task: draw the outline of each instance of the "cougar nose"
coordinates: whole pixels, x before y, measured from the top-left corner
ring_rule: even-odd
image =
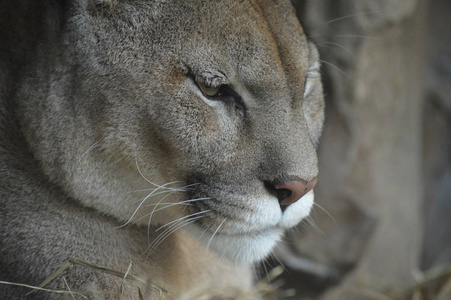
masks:
[[[279,185],[275,185],[277,195],[280,205],[285,205],[287,206],[296,202],[314,188],[317,182],[317,178],[315,178],[309,182],[301,181],[289,181]]]

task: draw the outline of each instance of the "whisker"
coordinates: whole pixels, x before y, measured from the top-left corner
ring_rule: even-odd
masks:
[[[318,219],[318,215],[316,207],[313,205],[311,209],[310,215],[312,219],[314,219],[312,218]],[[315,204],[314,202],[313,204]]]
[[[356,57],[356,55],[347,48],[344,46],[340,44],[332,42],[321,42],[317,44],[320,47],[322,47],[322,44],[327,44],[332,45],[338,47],[342,49],[354,57]],[[331,48],[333,47],[329,47],[327,48]]]
[[[148,223],[150,226],[150,224],[152,217],[156,210],[159,204],[160,205],[163,201],[164,200],[174,192],[170,192],[172,193],[169,193],[162,198],[157,204],[158,205],[155,205],[152,211],[149,216],[149,220]]]
[[[205,228],[202,232],[198,238],[198,240],[201,240],[202,236],[206,233],[204,232],[207,232],[208,228]]]
[[[166,224],[161,226],[154,231],[157,232],[163,228],[167,226],[168,226],[173,223],[178,222],[187,218],[191,218],[190,217],[205,213],[210,212],[210,210],[204,210],[206,211],[202,211],[188,215],[172,221]]]
[[[319,234],[324,236],[325,235],[323,231],[319,228],[313,219],[310,216],[305,218],[306,222],[311,225],[314,230]]]
[[[372,40],[378,41],[381,39],[377,38],[368,36],[359,35],[355,35],[349,34],[351,35],[343,34],[335,34],[331,35],[325,34],[313,34],[309,36],[309,37],[314,40],[318,43],[324,43],[324,41],[321,41],[325,38],[330,39],[335,37],[336,38],[356,38]]]
[[[182,221],[180,224],[174,224],[161,233],[159,237],[155,240],[152,243],[149,247],[149,254],[153,252],[164,240],[176,231],[190,224],[195,222],[199,219],[203,218],[205,216],[198,216],[193,218]]]
[[[340,17],[328,21],[314,28],[312,28],[312,31],[318,30],[317,29],[329,24],[346,19],[358,16],[372,14],[384,12],[384,10],[377,10],[373,11],[357,13]]]
[[[167,192],[172,191],[184,192],[189,191],[182,188],[177,188],[165,187],[168,185],[176,183],[182,181],[172,181],[174,182],[169,182],[155,188],[153,188],[134,190],[126,193],[128,193],[129,194],[142,192],[146,192],[163,189],[167,190]]]
[[[158,203],[152,203],[144,206],[142,201],[139,206],[144,207],[149,207],[154,206],[152,212],[141,217],[134,222],[137,222],[141,220],[146,217],[149,217],[148,224],[148,238],[150,238],[150,229],[152,217],[154,213],[166,208],[176,205],[183,205],[187,206],[190,205],[189,202],[204,200],[206,200],[209,198],[203,198],[187,200],[174,203],[166,203],[162,201],[172,194],[176,192],[184,191],[183,188],[193,186],[198,184],[196,183],[187,185],[179,189],[169,189],[169,191],[164,191],[156,192],[159,190],[169,184],[175,183],[177,181],[170,182],[158,187],[154,189],[147,189],[153,191],[145,198],[149,198],[150,196],[154,196],[162,194],[167,193]],[[163,207],[158,209],[157,210],[158,205],[167,205]],[[132,217],[137,213],[135,211]]]
[[[286,267],[278,256],[276,252],[274,251],[273,250],[272,255],[277,262],[278,262],[285,272],[287,272],[287,268]]]
[[[143,206],[144,207],[150,207],[160,205],[168,205],[170,206],[179,204],[182,205],[191,205],[189,204],[180,203],[166,202],[161,202],[163,203],[154,204],[156,203],[152,204],[148,204]]]
[[[149,254],[153,252],[156,247],[154,248],[155,245],[159,245],[160,240],[165,239],[166,235],[167,234],[173,229],[174,229],[188,221],[190,221],[190,219],[186,220],[173,224],[167,228],[152,241],[152,243],[150,243],[146,251],[148,251]]]
[[[155,189],[144,198],[138,206],[128,221],[124,224],[121,227],[125,226],[130,223],[134,216],[135,216],[139,209],[147,206],[143,206],[144,202],[152,196],[158,195],[159,194],[163,194],[163,192],[155,193],[160,189],[165,188],[165,185],[171,184],[173,182],[169,182],[164,185],[160,186],[159,187]],[[158,203],[150,205],[148,206],[155,206],[151,213],[143,216],[136,220],[135,222],[137,222],[146,217],[150,215],[149,220],[149,226],[153,214],[157,211],[161,210],[163,208],[159,209],[156,209],[158,205],[161,205],[161,202],[165,199],[170,195],[176,192],[176,190],[172,190],[171,192],[166,191],[168,194],[163,197]]]
[[[188,203],[192,202],[205,200],[209,200],[212,198],[198,198],[196,199],[188,200],[172,203],[166,206],[156,209],[155,212],[165,209],[169,207],[175,206],[178,205],[191,205]],[[187,203],[189,204],[186,204]]]
[[[163,203],[162,201],[167,197],[173,193],[174,192],[170,192],[170,193],[164,196],[159,202],[155,204],[153,209],[151,213],[143,216],[143,217],[137,220],[138,221],[143,218],[149,216],[148,223],[147,231],[148,237],[148,243],[150,240],[150,235],[151,221],[154,213],[157,207]]]
[[[138,211],[140,209],[147,199],[154,195],[155,192],[159,190],[157,189],[155,189],[155,190],[148,194],[141,202],[135,210],[132,215],[126,223],[119,227],[120,228],[125,226],[129,224]],[[167,195],[161,199],[157,205],[165,199],[168,195]],[[136,222],[142,219],[144,217],[140,217]],[[155,211],[155,207],[154,209],[151,214]]]
[[[142,178],[149,183],[154,186],[159,188],[163,188],[163,187],[167,188],[165,189],[173,190],[173,188],[170,188],[165,187],[165,186],[169,184],[170,183],[167,183],[162,186],[155,183],[151,181],[147,178],[145,177],[140,168],[138,163],[136,151],[135,153],[135,163],[138,171]]]
[[[220,229],[225,222],[226,221],[226,217],[220,224],[217,228],[213,234],[210,238],[207,244],[205,255],[206,258],[206,255],[209,249],[209,247],[214,237]]]
[[[358,38],[373,40],[376,40],[377,41],[381,39],[372,37],[367,36],[355,35],[333,35],[336,37],[341,37]]]
[[[190,184],[183,186],[179,188],[171,188],[172,190],[177,191],[183,192],[190,191],[189,187],[190,187],[200,184],[198,183],[193,183],[195,184]],[[159,187],[155,188],[153,188],[136,190],[128,192],[130,195],[130,193],[145,192],[152,191],[156,189],[159,189]],[[179,183],[184,182],[182,181],[174,181],[166,184]]]
[[[265,274],[266,277],[268,282],[270,282],[270,279],[268,270],[266,266],[268,258],[267,260],[267,258],[263,260],[261,266],[262,264]]]
[[[320,61],[330,66],[339,71],[339,72],[343,74],[349,79],[352,78],[349,75],[338,67],[333,64],[321,59],[320,60]]]
[[[150,197],[152,193],[151,193],[148,195],[144,198],[143,198],[141,202],[135,210],[132,215],[128,220],[127,222],[122,225],[116,228],[122,228],[129,224],[140,208],[146,200]]]
[[[79,159],[79,163],[82,160],[85,155],[98,146],[98,145],[101,140],[99,140],[92,145],[83,153]]]
[[[224,261],[225,254],[223,255],[222,256],[218,258],[217,262],[214,264],[213,268],[211,268],[209,275],[209,279],[211,279],[216,268],[218,267],[219,263]]]
[[[159,191],[160,189],[164,188],[164,185],[160,187],[155,189],[149,189],[153,191],[148,195],[155,196],[167,193],[157,204],[150,204],[142,207],[152,206],[154,205],[158,205],[160,204],[162,200],[166,199],[168,196],[173,194],[174,193],[179,192],[175,190],[161,191]],[[141,201],[139,200],[134,203]],[[168,182],[167,184],[169,184]],[[157,192],[158,190],[159,192]]]
[[[338,228],[339,226],[338,224],[332,215],[323,207],[317,203],[315,201],[313,204],[320,209],[325,213],[326,213],[326,215],[330,217],[330,218]]]
[[[305,217],[298,225],[298,226],[295,227],[298,234],[300,235],[303,233],[299,230],[301,229],[297,229],[298,227],[302,227],[302,229],[305,233],[306,230],[307,232],[309,228],[307,224],[306,223]]]
[[[169,196],[177,192],[171,191],[157,191],[160,189],[157,189],[153,191],[155,192],[151,192],[153,198],[154,197],[160,195],[161,195],[165,194],[164,199],[165,199]],[[162,203],[158,202],[158,204],[152,203],[153,204],[148,204],[142,207],[145,207],[159,205]],[[141,202],[140,201],[142,200],[138,200],[133,203]]]
[[[293,226],[293,231],[295,231],[297,235],[301,235],[302,234],[300,228],[299,227],[301,226],[295,226],[294,228]],[[298,225],[302,225],[302,222],[298,224]]]
[[[180,188],[182,188],[183,189],[192,187],[198,185],[200,185],[200,183],[190,183],[192,184],[188,184]]]
[[[89,177],[99,165],[105,161],[105,159],[102,160],[95,165],[86,176],[87,177]]]
[[[254,280],[256,280],[260,277],[259,276],[257,273],[257,269],[256,271],[257,265],[258,264],[252,264],[252,269]],[[260,273],[259,270],[258,273]]]

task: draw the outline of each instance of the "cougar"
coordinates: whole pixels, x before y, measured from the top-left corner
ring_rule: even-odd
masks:
[[[177,0],[4,0],[0,5],[0,168],[0,281],[38,286],[70,258],[127,275],[122,278],[81,265],[73,264],[44,288],[52,290],[70,290],[95,299],[159,299],[162,289],[165,299],[188,299],[205,290],[248,289],[253,283],[251,266],[269,255],[286,230],[293,227],[309,214],[314,198],[313,190],[318,174],[316,149],[323,122],[323,98],[317,49],[307,38],[289,0],[225,0],[221,1]],[[1,299],[61,299],[63,295],[42,290],[25,296],[29,289],[11,284],[0,284]],[[140,279],[138,283],[130,282],[131,275]]]

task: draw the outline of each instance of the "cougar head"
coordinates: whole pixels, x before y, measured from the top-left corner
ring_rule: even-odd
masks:
[[[114,217],[122,224],[136,223],[148,226],[163,226],[167,235],[181,227],[224,257],[239,262],[253,262],[268,255],[285,230],[294,226],[309,214],[314,199],[313,190],[318,173],[316,147],[323,123],[323,99],[317,51],[304,34],[289,1],[207,1],[190,0],[186,1],[121,1],[108,8],[75,1],[59,27],[51,29],[59,34],[48,35],[49,41],[38,49],[35,66],[30,72],[26,86],[22,89],[21,120],[32,150],[50,181],[58,185],[71,197],[82,204]]]

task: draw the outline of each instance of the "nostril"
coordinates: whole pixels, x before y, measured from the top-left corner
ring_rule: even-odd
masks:
[[[292,195],[292,191],[288,189],[281,188],[277,189],[276,186],[269,182],[265,181],[264,184],[264,185],[268,192],[277,198],[279,202],[282,212],[284,212],[288,206],[289,205],[283,205],[282,202],[286,199]]]
[[[273,195],[278,199],[282,212],[290,205],[296,202],[313,189],[317,182],[317,178],[315,178],[308,182],[301,180],[288,181],[281,184],[274,184],[268,181],[264,181],[264,185],[268,192]]]
[[[270,182],[268,181],[264,181],[264,185],[267,191],[271,194],[275,196],[277,195],[277,190],[275,186]]]
[[[291,192],[288,196],[279,201],[281,205],[289,205],[294,203],[300,199],[309,192],[313,189],[317,182],[317,178],[316,178],[308,182],[302,181],[304,180],[290,181],[286,182],[280,185],[276,185],[275,188],[278,190],[287,190]]]
[[[279,201],[280,202],[281,202],[292,195],[292,191],[291,191],[288,189],[280,188],[282,189],[276,189],[276,195]]]
[[[292,192],[287,189],[277,189],[275,185],[268,181],[264,181],[264,185],[266,189],[270,194],[274,196],[280,201],[281,201],[286,198],[290,194],[287,194]]]
[[[280,188],[282,189],[276,189],[276,196],[279,202],[279,203],[282,213],[286,210],[289,205],[290,204],[284,204],[284,200],[288,198],[292,195],[292,191],[291,191],[288,189]]]

